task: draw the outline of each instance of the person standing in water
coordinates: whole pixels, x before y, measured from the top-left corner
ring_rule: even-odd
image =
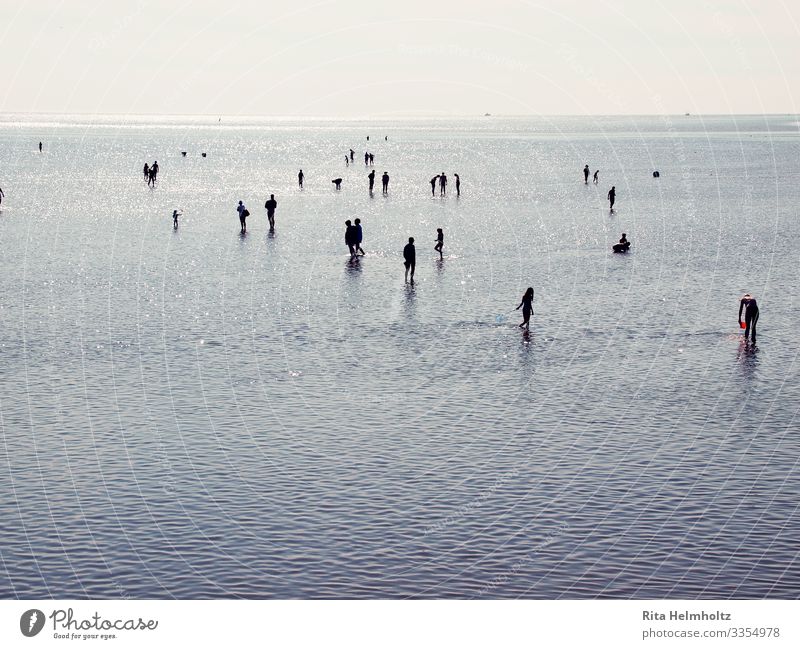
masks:
[[[609,201],[610,207],[610,211],[614,212],[613,211],[613,209],[615,201],[615,194],[616,196],[615,186],[611,186],[613,187],[609,190],[607,197]]]
[[[590,172],[588,164],[584,167],[583,171],[585,182],[585,184],[588,184],[588,177]]]
[[[460,197],[460,177],[458,174],[454,174],[455,180],[455,184],[457,193],[457,197]]]
[[[277,207],[277,202],[274,197],[274,194],[271,194],[269,199],[265,202],[265,209],[267,210],[267,214],[270,226],[270,231],[274,231],[275,221],[275,211]]]
[[[382,177],[382,190],[384,195],[388,194],[388,187],[390,178],[387,172],[385,171]]]
[[[437,242],[434,248],[435,251],[439,252],[440,256],[440,259],[443,259],[443,255],[442,251],[444,242],[443,228],[437,228]]]
[[[439,175],[437,175],[431,179],[430,182],[432,190],[432,197],[435,196],[435,190],[437,183],[439,179]]]
[[[38,145],[39,151],[41,154],[43,147],[43,145],[41,141],[40,141]]]
[[[143,170],[144,178],[148,183],[149,184],[149,173],[150,169],[148,163],[145,163],[144,166]]]
[[[173,225],[174,229],[178,229],[178,218],[180,214],[180,212],[176,209],[177,210],[173,210],[173,215],[172,213],[173,221]]]
[[[242,201],[240,200],[237,207],[237,211],[239,215],[240,225],[241,229],[240,230],[241,234],[246,234],[246,219],[248,215],[249,217],[249,212],[246,208]]]
[[[368,174],[369,184],[369,189],[370,195],[373,191],[375,175],[375,171],[373,170]]]
[[[440,196],[445,196],[446,194],[447,178],[444,172],[442,172],[439,177]]]
[[[596,170],[594,173],[593,178],[593,182],[594,184],[598,184],[599,180],[599,170]]]
[[[302,189],[303,187],[304,178],[304,174],[302,169],[300,169],[298,174],[298,178],[299,188]]]
[[[409,236],[408,243],[404,248],[403,251],[405,270],[405,281],[408,282],[409,278],[409,270],[410,272],[411,284],[414,280],[415,264],[415,253],[414,238]]]
[[[373,153],[369,153],[369,162],[370,166],[374,166],[374,155]]]
[[[532,314],[532,303],[534,296],[534,289],[529,286],[522,298],[521,302],[515,310],[519,310],[521,306],[523,310],[523,322],[518,326],[529,331],[529,321]]]
[[[5,196],[4,192],[3,191],[1,187],[0,189],[0,206],[2,203],[2,201]]]
[[[759,318],[759,309],[755,298],[748,293],[741,297],[738,317],[740,328],[742,321],[742,312],[744,309],[745,317],[745,331],[744,336],[746,342],[750,333],[753,345],[756,343],[756,325]]]
[[[368,166],[369,162],[369,153],[367,152],[365,152],[364,157],[365,166]]]
[[[355,251],[357,254],[359,251],[362,256],[366,254],[361,247],[361,243],[363,239],[363,231],[360,218],[356,218],[355,221],[356,237],[355,235],[356,240]]]
[[[356,258],[357,230],[355,226],[353,226],[350,220],[346,220],[345,223],[346,227],[345,236],[345,242],[348,247],[351,256],[351,260]]]
[[[349,149],[349,153],[350,161],[353,162],[354,160],[354,151],[351,147],[351,149]]]
[[[346,163],[346,167],[349,167],[349,158],[346,154],[344,157]]]

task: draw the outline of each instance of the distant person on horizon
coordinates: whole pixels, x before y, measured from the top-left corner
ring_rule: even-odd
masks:
[[[368,174],[369,184],[369,189],[370,195],[373,191],[375,175],[375,171],[373,170]]]
[[[41,141],[40,141],[38,145],[39,151],[41,154],[43,147],[43,145]]]
[[[594,173],[593,178],[593,182],[594,184],[598,184],[599,180],[598,174],[599,176],[599,170],[596,170]]]
[[[744,338],[747,342],[749,334],[752,334],[751,339],[754,345],[756,342],[756,325],[759,318],[759,309],[755,298],[747,293],[740,299],[740,304],[738,318],[740,326],[742,322],[742,311],[745,310],[745,329]]]
[[[585,182],[585,184],[588,184],[588,177],[590,172],[588,164],[584,167],[583,171]]]
[[[432,192],[432,197],[435,196],[435,190],[437,183],[439,179],[439,175],[434,176],[430,181]]]
[[[612,186],[612,187],[608,193],[607,197],[609,201],[610,205],[610,211],[613,212],[613,208],[614,206],[616,193],[615,188],[615,186]]]
[[[460,197],[460,177],[458,174],[454,174],[455,180],[456,189],[457,193],[457,197]]]
[[[521,306],[523,309],[523,322],[518,326],[529,331],[529,321],[532,314],[532,303],[534,296],[534,289],[529,286],[522,298],[521,302],[515,310],[519,310]]]
[[[447,177],[443,171],[439,176],[440,196],[446,196]]]
[[[390,178],[387,172],[385,170],[384,173],[382,177],[382,192],[384,195],[388,194],[388,187]]]
[[[275,211],[277,207],[277,202],[274,197],[274,194],[271,194],[269,199],[265,202],[265,209],[267,210],[267,214],[270,226],[270,231],[274,231],[275,221]]]
[[[440,259],[443,259],[443,255],[442,251],[444,242],[443,228],[437,228],[437,242],[434,250],[440,253]]]
[[[300,169],[298,175],[298,180],[299,186],[302,190],[303,186],[304,178],[304,174],[302,169]]]
[[[350,220],[346,220],[345,223],[346,227],[345,236],[345,242],[348,247],[351,256],[351,260],[356,258],[357,234],[357,230],[355,226],[353,226]]]
[[[361,247],[361,243],[363,239],[363,231],[360,218],[355,218],[356,239],[355,252],[358,253],[359,251],[362,256],[366,254]]]
[[[237,211],[239,215],[240,225],[240,230],[241,234],[246,234],[246,219],[248,215],[249,217],[249,212],[246,208],[242,201],[240,200],[237,207]]]
[[[409,270],[410,272],[411,282],[413,285],[415,268],[415,253],[414,238],[409,236],[408,243],[404,248],[403,251],[405,270],[405,281],[408,282],[409,278]]]

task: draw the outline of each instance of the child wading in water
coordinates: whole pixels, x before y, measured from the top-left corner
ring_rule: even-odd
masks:
[[[532,314],[532,301],[534,297],[534,289],[529,286],[522,298],[521,302],[515,310],[523,308],[523,322],[518,326],[521,328],[529,329],[529,321]]]
[[[444,241],[444,237],[442,228],[437,228],[437,242],[434,250],[440,253],[440,259],[443,259],[443,255],[442,250]]]

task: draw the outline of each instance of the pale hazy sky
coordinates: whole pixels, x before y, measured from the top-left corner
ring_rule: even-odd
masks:
[[[221,114],[358,116],[484,114],[755,113],[800,113],[800,2],[777,0],[323,0],[170,0],[0,0],[0,43],[2,54],[0,112]]]

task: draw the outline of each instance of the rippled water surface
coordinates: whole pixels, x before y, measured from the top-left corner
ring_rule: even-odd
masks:
[[[558,597],[797,597],[800,592],[798,297],[800,234],[800,142],[796,117],[546,118],[361,122],[146,119],[128,121],[5,115],[0,121],[0,344],[0,596],[28,598]],[[761,306],[758,347],[744,347],[736,320],[739,298],[749,290]],[[345,218],[363,220],[367,256],[351,265],[343,240]],[[364,148],[376,154],[375,169],[391,175],[389,196],[367,194]],[[431,197],[428,180],[441,171],[462,176],[462,196]],[[522,335],[514,308],[527,285],[536,288],[532,332]],[[401,251],[408,235],[418,239],[416,284],[404,284]],[[279,200],[276,232],[269,236],[263,204],[270,192]],[[153,191],[142,182],[142,164],[156,159],[162,171]],[[251,210],[248,235],[240,238],[235,206],[240,198]],[[627,257],[609,252],[623,230],[634,245]],[[600,169],[600,185],[583,184],[583,164]],[[445,260],[432,251],[437,226],[445,230]],[[617,187],[617,210],[610,215],[604,195]],[[179,229],[172,230],[172,209],[183,209]],[[344,167],[344,152],[355,148],[355,165]],[[295,186],[299,168],[307,175],[303,192]]]

